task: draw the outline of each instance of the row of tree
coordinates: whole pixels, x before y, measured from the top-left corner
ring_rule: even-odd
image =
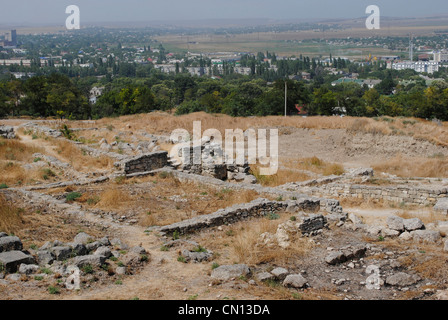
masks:
[[[103,79],[103,83],[96,83],[96,78],[71,79],[64,75],[56,73],[49,75],[37,76],[24,80],[12,80],[0,82],[0,117],[25,115],[48,117],[55,116],[76,119],[98,118],[150,112],[154,110],[176,110],[177,115],[200,111],[212,113],[224,113],[232,116],[271,115],[283,115],[285,108],[285,82],[287,89],[287,112],[292,115],[298,114],[298,106],[310,115],[322,115],[345,114],[351,116],[410,116],[448,120],[448,84],[443,81],[436,81],[428,88],[423,81],[415,81],[406,86],[399,85],[393,78],[391,72],[386,72],[381,83],[374,88],[370,88],[353,83],[345,83],[334,86],[326,82],[321,84],[314,81],[310,83],[292,80],[276,80],[272,85],[260,78],[244,77],[221,79],[215,79],[204,77],[193,77],[187,74],[170,75],[154,72],[144,79],[135,79],[124,77]],[[95,104],[89,103],[89,93],[92,86],[104,86],[104,91]]]

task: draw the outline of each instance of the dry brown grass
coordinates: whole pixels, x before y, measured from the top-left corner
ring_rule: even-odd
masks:
[[[9,234],[13,234],[17,232],[22,226],[24,222],[22,218],[21,210],[13,205],[12,202],[7,200],[4,195],[0,194],[0,232],[5,232]]]
[[[396,175],[400,177],[429,177],[444,178],[448,177],[448,161],[445,157],[419,158],[406,158],[401,155],[398,155],[393,158],[383,162],[377,163],[372,166],[375,171],[384,172]]]
[[[100,200],[96,206],[105,209],[116,209],[126,207],[128,206],[128,202],[132,201],[132,197],[129,195],[128,191],[115,185],[107,187],[104,191],[101,192],[100,196]]]
[[[15,161],[30,162],[33,160],[31,156],[35,153],[41,152],[42,148],[35,146],[30,146],[26,145],[18,140],[14,139],[6,139],[0,138],[0,160],[11,161]]]
[[[415,218],[419,218],[424,224],[434,223],[438,221],[443,221],[447,220],[447,216],[441,213],[433,211],[425,212],[424,214],[420,213],[415,213],[405,210],[398,212],[397,215],[405,219]]]
[[[331,175],[341,175],[344,173],[344,169],[342,165],[335,163],[327,162],[322,160],[315,156],[308,158],[303,158],[291,160],[291,159],[286,160],[282,163],[287,167],[293,169],[301,170],[305,170],[309,171],[326,176]]]
[[[241,227],[236,233],[235,238],[230,245],[231,252],[233,253],[234,260],[240,263],[245,263],[251,265],[257,265],[270,262],[280,265],[286,263],[291,259],[297,259],[309,252],[313,246],[309,239],[298,236],[292,239],[290,248],[285,249],[275,246],[271,248],[264,246],[258,244],[260,240],[260,235],[266,232],[275,233],[280,222],[284,221],[286,217],[281,220],[270,220],[266,219],[252,220],[250,224],[246,224],[245,228]]]
[[[92,157],[83,153],[77,146],[70,142],[65,140],[59,139],[49,139],[56,148],[57,156],[61,160],[70,163],[77,171],[86,172],[90,172],[94,169],[107,170],[111,169],[113,166],[113,160],[109,158],[104,156],[98,157]]]
[[[106,118],[96,121],[65,121],[70,127],[87,128],[98,127],[111,128],[110,134],[106,133],[110,137],[116,131],[130,132],[145,131],[149,133],[169,135],[174,129],[183,128],[192,133],[193,121],[201,121],[202,131],[213,127],[224,133],[225,129],[272,128],[278,128],[287,135],[287,128],[330,129],[344,129],[353,134],[358,133],[365,133],[389,135],[404,135],[431,142],[437,145],[448,146],[448,122],[438,124],[427,120],[412,118],[399,118],[383,117],[379,118],[333,117],[324,117],[320,116],[303,118],[304,117],[288,117],[274,116],[245,118],[241,117],[232,117],[221,114],[209,114],[201,112],[178,116],[162,112],[155,112],[147,114],[131,115],[116,118]],[[47,125],[55,127],[56,123],[52,122]],[[92,134],[85,131],[86,136]],[[98,135],[103,136],[103,132]]]
[[[310,158],[306,158],[294,160],[285,160],[282,164],[285,166],[279,168],[276,174],[268,176],[260,175],[260,168],[263,166],[257,165],[251,165],[251,172],[257,179],[257,180],[261,185],[270,187],[282,185],[291,182],[297,182],[306,181],[312,179],[309,173],[310,172],[326,176],[333,175],[340,175],[344,173],[344,169],[343,166],[339,164],[326,162],[316,157],[312,157]]]
[[[157,174],[159,175],[128,179],[119,179],[111,184],[77,188],[73,190],[84,195],[75,201],[86,203],[91,207],[107,211],[112,210],[122,215],[137,214],[139,219],[139,224],[146,227],[154,225],[162,226],[200,215],[212,213],[219,209],[242,203],[246,203],[263,196],[252,190],[238,191],[226,188],[222,189],[186,181],[180,181],[173,174]],[[47,191],[54,195],[69,192],[60,188]]]
[[[310,179],[309,175],[303,172],[285,169],[279,168],[276,174],[267,176],[260,174],[260,165],[251,165],[251,173],[257,178],[257,182],[264,186],[272,187],[282,185],[291,182],[305,181]]]

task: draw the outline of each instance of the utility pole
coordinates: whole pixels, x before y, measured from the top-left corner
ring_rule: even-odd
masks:
[[[285,118],[287,115],[287,82],[285,79]]]

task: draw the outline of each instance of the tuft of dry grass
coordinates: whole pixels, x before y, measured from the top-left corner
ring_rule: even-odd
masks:
[[[77,171],[86,172],[90,172],[94,169],[101,169],[110,170],[113,166],[113,160],[109,158],[104,156],[96,157],[92,157],[83,153],[76,145],[68,141],[60,139],[50,139],[51,143],[56,146],[57,156],[63,161],[69,162]]]
[[[116,186],[112,185],[103,191],[100,195],[100,200],[96,206],[100,207],[104,209],[114,209],[126,206],[128,202],[132,200],[132,198],[127,191]]]
[[[439,156],[428,158],[420,157],[422,158],[406,158],[401,155],[397,155],[389,160],[377,163],[372,166],[375,171],[384,172],[396,175],[400,177],[434,177],[439,178],[444,177],[448,177],[448,161],[445,157]]]
[[[403,210],[399,212],[398,211],[397,215],[405,219],[415,218],[419,218],[424,224],[434,223],[438,221],[443,221],[447,220],[447,216],[441,213],[433,211],[432,210],[428,212],[416,214],[405,210]]]
[[[345,172],[343,166],[339,164],[326,162],[314,156],[315,157],[292,160],[287,160],[283,163],[285,167],[280,167],[276,174],[268,176],[260,175],[260,165],[251,165],[251,172],[257,179],[260,184],[264,186],[277,186],[292,182],[298,182],[310,180],[312,178],[309,174],[321,174],[325,176],[334,175],[341,175]]]
[[[0,232],[5,232],[11,234],[15,233],[20,229],[23,224],[23,220],[21,214],[21,210],[13,205],[12,202],[7,200],[4,195],[0,194]]]
[[[286,160],[283,164],[289,168],[301,170],[305,170],[313,172],[317,174],[330,175],[341,175],[344,173],[344,169],[342,165],[334,163],[324,161],[315,156],[308,158],[303,158],[295,160]]]
[[[258,183],[264,186],[268,186],[270,187],[282,185],[291,182],[305,181],[310,179],[309,175],[303,172],[285,169],[279,168],[276,174],[272,175],[260,175],[260,167],[262,166],[256,165],[251,165],[251,172],[256,178]]]
[[[14,139],[5,139],[0,137],[0,160],[11,161],[18,161],[31,162],[33,153],[38,153],[42,151],[42,148],[34,146],[30,146],[26,145],[18,140]]]
[[[233,256],[233,260],[241,263],[245,263],[251,265],[257,265],[270,262],[280,265],[286,263],[291,259],[297,259],[306,254],[312,249],[313,245],[308,239],[298,236],[291,239],[291,247],[284,249],[278,246],[268,247],[259,245],[260,235],[266,232],[273,233],[274,235],[281,220],[276,220],[261,219],[257,220],[252,220],[250,224],[246,227],[242,228],[236,232],[235,238],[230,245],[230,248]]]

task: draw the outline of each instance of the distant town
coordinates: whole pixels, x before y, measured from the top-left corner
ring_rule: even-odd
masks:
[[[284,112],[283,89],[285,81],[289,81],[292,95],[286,109],[288,114],[336,114],[376,116],[392,112],[396,115],[431,117],[436,116],[425,106],[409,106],[416,102],[410,97],[417,88],[422,95],[426,88],[438,83],[441,90],[445,89],[448,72],[448,35],[442,32],[424,36],[354,38],[349,36],[343,39],[317,38],[313,39],[272,41],[281,52],[282,43],[297,49],[296,54],[284,54],[266,50],[254,52],[241,52],[230,46],[228,50],[204,51],[193,50],[200,43],[191,40],[198,34],[174,33],[191,50],[178,48],[168,41],[160,40],[167,35],[173,38],[173,30],[145,29],[110,29],[97,27],[70,32],[23,34],[13,30],[0,36],[0,81],[21,80],[24,84],[32,77],[49,77],[55,73],[68,77],[78,90],[72,93],[74,107],[60,112],[64,117],[87,118],[134,113],[151,110],[169,110],[176,109],[179,114],[197,111],[222,112],[233,115],[280,114]],[[11,93],[5,89],[5,114],[13,114],[12,105],[26,108],[18,112],[24,115],[36,115],[55,116],[58,110],[43,113],[37,112],[31,107],[25,107],[29,86],[23,85],[19,91],[22,98],[11,98]],[[129,90],[148,99],[142,106],[132,109],[122,100],[123,90]],[[254,86],[250,102],[241,102],[238,94],[232,92],[242,84]],[[373,90],[378,94],[376,102],[367,102],[365,94]],[[362,91],[347,93],[347,85],[353,85]],[[349,107],[345,94],[357,96]],[[90,107],[80,107],[89,103]],[[445,117],[445,113],[436,117]]]

